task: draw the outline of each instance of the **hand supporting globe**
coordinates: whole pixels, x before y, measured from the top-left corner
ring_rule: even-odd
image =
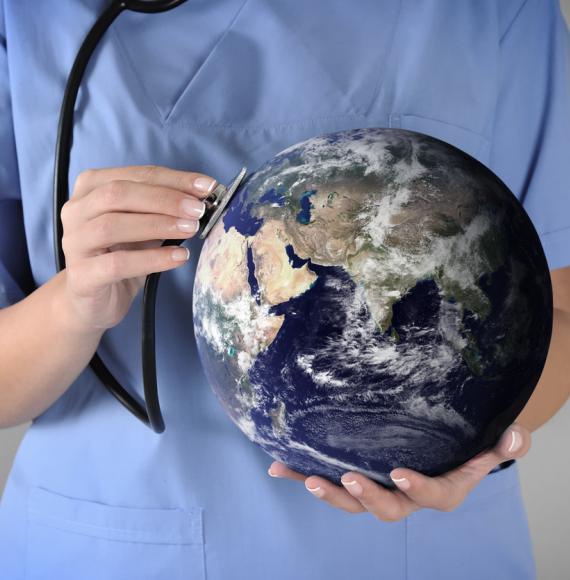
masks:
[[[319,136],[285,149],[245,179],[203,245],[196,273],[193,296],[194,328],[200,358],[211,386],[230,418],[251,439],[274,458],[300,473],[324,476],[337,484],[345,471],[357,472],[390,487],[389,471],[403,465],[427,475],[437,475],[453,469],[494,444],[522,410],[540,377],[547,355],[552,327],[552,291],[546,259],[537,232],[521,204],[497,176],[475,159],[445,142],[403,129],[352,129]]]

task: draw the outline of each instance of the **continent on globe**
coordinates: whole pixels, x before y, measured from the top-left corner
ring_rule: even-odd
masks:
[[[255,267],[255,275],[261,296],[267,303],[274,305],[288,300],[309,289],[317,277],[313,271],[309,270],[306,264],[297,268],[292,267],[285,247],[291,243],[281,221],[277,220],[266,220],[250,243],[253,253],[253,260]]]
[[[204,320],[204,330],[210,343],[219,354],[225,354],[233,361],[239,372],[247,372],[253,358],[272,342],[280,328],[284,317],[269,314],[267,306],[260,306],[251,294],[248,280],[247,257],[247,239],[233,228],[226,235],[219,235],[224,229],[221,221],[213,229],[209,239],[217,240],[215,245],[211,250],[209,259],[199,261],[196,275],[200,280],[200,284],[195,287],[208,310],[209,318]]]

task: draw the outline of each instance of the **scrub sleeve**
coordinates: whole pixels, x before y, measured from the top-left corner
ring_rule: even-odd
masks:
[[[500,78],[499,93],[492,134],[492,147],[489,165],[519,198],[538,232],[551,270],[570,266],[570,34],[557,0],[527,0],[520,8],[513,22],[507,28],[501,38],[499,69]]]
[[[4,14],[2,9],[0,13],[0,308],[10,305],[24,298],[32,283],[27,250],[22,208],[12,117],[10,86],[7,63],[6,39],[4,29]]]

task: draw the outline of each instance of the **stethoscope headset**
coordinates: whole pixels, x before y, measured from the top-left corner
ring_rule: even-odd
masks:
[[[58,272],[65,268],[65,258],[62,246],[63,227],[61,220],[61,209],[69,197],[69,171],[70,155],[73,137],[73,124],[74,110],[80,84],[89,61],[102,36],[120,13],[126,10],[142,13],[158,13],[168,11],[181,5],[187,0],[114,0],[96,21],[86,36],[76,56],[67,81],[61,107],[56,141],[53,192],[53,226],[55,259]],[[96,352],[89,364],[102,383],[117,400],[136,417],[156,433],[163,433],[165,426],[159,402],[157,386],[155,342],[155,305],[160,272],[147,276],[143,294],[142,337],[142,361],[144,392],[144,401],[140,400],[125,389],[110,372]],[[246,175],[245,166],[227,188],[220,183],[205,200],[206,210],[200,221],[200,238],[204,239],[218,220],[231,198]],[[185,239],[164,240],[161,246],[180,245]]]

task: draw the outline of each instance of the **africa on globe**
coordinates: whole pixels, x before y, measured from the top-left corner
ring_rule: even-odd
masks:
[[[552,293],[547,263],[535,228],[519,201],[493,172],[461,150],[428,135],[397,129],[371,128],[325,134],[291,146],[248,175],[204,243],[197,268],[193,296],[194,330],[200,358],[207,378],[228,415],[243,432],[273,458],[306,475],[321,475],[337,483],[345,471],[357,471],[390,487],[389,472],[396,467],[407,467],[434,476],[462,463],[493,444],[524,407],[538,381],[546,359],[552,327]]]

